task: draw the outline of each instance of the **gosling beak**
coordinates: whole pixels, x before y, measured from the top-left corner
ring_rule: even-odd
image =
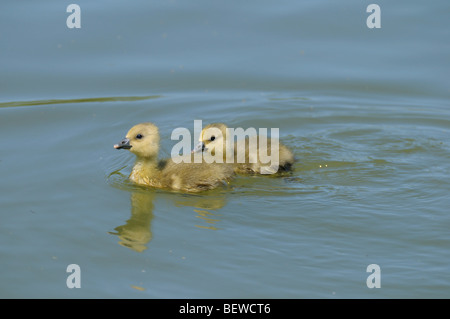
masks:
[[[114,147],[116,149],[129,149],[133,146],[130,145],[130,140],[128,138],[124,138],[121,142],[118,143],[120,144],[115,144]]]
[[[204,142],[199,142],[192,151],[191,153],[203,152],[206,149],[205,146]]]

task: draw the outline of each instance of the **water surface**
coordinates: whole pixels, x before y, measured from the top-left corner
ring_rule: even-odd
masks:
[[[450,290],[448,275],[450,234],[449,201],[450,145],[448,3],[439,0],[431,6],[419,1],[378,1],[382,11],[382,29],[372,30],[365,25],[367,3],[278,1],[238,1],[157,2],[77,1],[82,10],[82,29],[76,30],[66,28],[66,5],[45,1],[23,5],[7,0],[0,11],[0,130],[3,143],[0,153],[1,274],[0,296],[4,298],[449,298]],[[292,149],[297,160],[291,175],[280,177],[237,177],[228,187],[195,195],[140,188],[126,180],[134,161],[133,154],[112,148],[136,122],[152,121],[161,129],[161,157],[168,157],[175,142],[170,139],[173,128],[182,127],[193,130],[194,120],[202,120],[204,125],[221,120],[231,127],[280,128],[281,141]],[[74,263],[81,267],[81,289],[67,289],[67,266]],[[366,267],[372,263],[381,267],[381,288],[368,289]]]

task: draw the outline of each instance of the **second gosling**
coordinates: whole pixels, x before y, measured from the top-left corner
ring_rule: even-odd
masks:
[[[114,145],[114,149],[127,149],[132,153],[136,155],[136,161],[129,177],[130,180],[137,184],[142,185],[185,192],[198,192],[213,189],[228,183],[233,178],[234,172],[232,166],[206,162],[196,163],[176,163],[169,159],[158,161],[158,157],[160,140],[159,129],[152,123],[142,123],[134,126],[130,129],[123,140],[119,143]]]
[[[261,136],[251,136],[246,138],[243,144],[234,143],[234,149],[227,149],[227,126],[222,123],[213,123],[204,127],[200,134],[199,143],[193,152],[207,151],[214,155],[222,156],[224,162],[226,162],[227,155],[230,151],[233,160],[235,172],[239,174],[273,174],[291,170],[295,160],[292,152],[288,147],[281,143],[277,143],[271,138],[267,138],[266,145],[267,149],[263,149],[260,140]],[[269,165],[262,163],[260,153],[268,150],[272,151],[272,143],[274,147],[273,151],[278,153],[278,161]],[[242,163],[239,159],[240,153],[244,155]],[[249,145],[253,143],[257,147],[252,149]]]

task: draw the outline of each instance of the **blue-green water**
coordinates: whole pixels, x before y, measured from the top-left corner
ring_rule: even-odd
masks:
[[[368,2],[254,1],[162,1],[158,2],[78,1],[81,9],[81,29],[68,29],[66,23],[68,3],[3,1],[0,12],[0,132],[3,144],[0,150],[0,298],[450,298],[449,264],[450,116],[449,68],[450,53],[447,2],[401,1],[377,1],[381,9],[381,29],[369,29],[366,24]],[[292,149],[297,159],[292,175],[280,178],[240,176],[226,188],[192,196],[136,187],[126,180],[135,159],[129,152],[112,149],[133,124],[151,120],[161,129],[161,157],[170,156],[172,130],[180,126],[193,130],[194,119],[205,123],[223,121],[231,127],[280,128],[281,141]],[[81,288],[68,289],[66,267],[75,263],[81,268]],[[372,263],[381,266],[381,288],[368,288],[366,267]]]

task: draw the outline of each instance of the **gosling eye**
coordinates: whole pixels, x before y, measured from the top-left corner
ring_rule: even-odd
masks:
[[[143,137],[143,135],[141,134],[137,134],[136,137],[138,139],[142,139]]]
[[[210,141],[214,141],[215,140],[215,136],[211,136]]]

